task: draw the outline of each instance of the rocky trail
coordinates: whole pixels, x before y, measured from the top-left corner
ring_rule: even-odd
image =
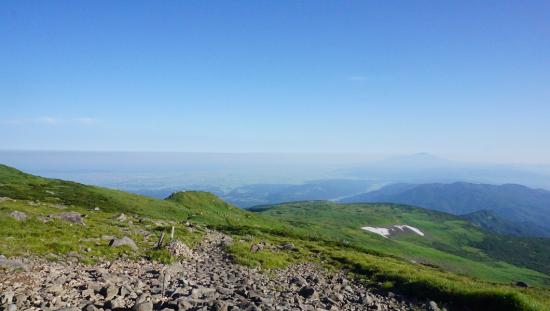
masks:
[[[61,262],[48,262],[38,258],[0,259],[13,269],[0,270],[0,310],[14,311],[19,310],[137,310],[141,311],[160,310],[168,311],[173,310],[439,310],[435,303],[413,303],[391,293],[383,295],[357,282],[348,279],[344,272],[330,273],[313,264],[300,264],[284,269],[262,273],[254,269],[234,264],[225,251],[225,246],[231,242],[231,238],[216,231],[209,231],[195,251],[187,251],[187,259],[171,265],[158,264],[146,260],[136,261],[120,260],[89,266],[73,261]]]

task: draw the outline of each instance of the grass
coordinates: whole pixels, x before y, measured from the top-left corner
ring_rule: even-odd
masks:
[[[497,249],[507,249],[509,253],[499,256],[492,256],[495,252],[479,246],[490,240],[495,241],[495,235],[490,235],[467,222],[449,214],[401,205],[381,204],[342,204],[320,201],[286,203],[255,209],[264,215],[268,215],[314,233],[319,239],[340,243],[362,251],[399,257],[407,261],[419,262],[491,282],[510,283],[520,280],[536,286],[550,286],[550,277],[545,273],[550,272],[550,260],[544,250],[550,246],[550,239],[537,239],[537,244],[543,249],[525,247],[519,248],[520,244],[514,244],[515,238],[498,238],[501,244],[493,245]],[[413,234],[401,234],[389,239],[359,229],[365,225],[376,226],[386,226],[395,224],[408,224],[420,229],[425,233],[423,237]],[[511,264],[522,260],[523,265],[518,266]],[[533,244],[536,239],[524,239]]]
[[[346,268],[365,281],[384,290],[401,292],[420,299],[432,299],[459,308],[491,310],[550,310],[550,291],[541,287],[522,289],[500,283],[517,276],[540,283],[547,275],[494,260],[471,244],[483,242],[483,236],[453,219],[436,214],[432,220],[422,218],[417,210],[410,208],[407,213],[397,214],[391,212],[401,208],[377,206],[377,210],[362,213],[362,217],[371,217],[372,224],[408,223],[425,229],[429,234],[426,241],[420,242],[405,236],[391,243],[381,238],[356,230],[355,225],[366,225],[357,215],[347,215],[342,219],[336,219],[339,210],[330,212],[331,206],[318,210],[306,204],[298,203],[296,216],[283,211],[277,212],[252,213],[233,207],[209,193],[199,192],[178,193],[165,200],[157,200],[113,190],[32,176],[4,166],[0,166],[0,196],[15,199],[0,201],[0,253],[9,256],[21,256],[38,255],[53,259],[74,252],[87,262],[120,257],[135,258],[145,257],[168,264],[174,260],[165,251],[153,249],[161,233],[168,234],[171,227],[175,227],[175,237],[193,247],[204,234],[202,226],[221,230],[233,236],[234,244],[228,248],[235,261],[241,264],[264,269],[281,268],[296,262],[316,262],[330,269]],[[86,226],[72,225],[58,220],[42,223],[39,217],[63,211],[75,211],[85,215]],[[139,251],[109,247],[104,235],[129,236],[139,245]],[[13,210],[22,211],[30,217],[27,221],[19,222],[7,215]],[[409,253],[418,261],[428,259],[439,264],[435,266],[410,262]],[[262,242],[267,246],[257,253],[250,252],[251,245]],[[470,268],[463,271],[449,272],[448,263],[455,267],[461,266]],[[115,218],[123,212],[130,220],[122,223]],[[295,251],[278,247],[287,243],[294,243]],[[335,225],[338,221],[346,225],[335,231]],[[459,251],[468,252],[467,258],[458,256]],[[319,213],[325,213],[322,221],[318,221]],[[194,227],[185,226],[190,221]]]
[[[27,201],[18,200],[0,203],[0,253],[10,256],[26,256],[32,254],[54,256],[67,254],[71,252],[79,254],[85,262],[94,262],[101,259],[111,259],[119,257],[136,258],[144,255],[147,250],[152,249],[162,231],[168,234],[171,226],[159,226],[152,221],[138,216],[129,216],[130,222],[120,222],[115,219],[118,214],[100,211],[90,211],[81,207],[72,206],[62,210],[54,207],[31,204]],[[40,217],[62,212],[68,210],[86,214],[84,226],[69,223],[62,220],[51,220],[45,223],[38,219]],[[201,232],[189,232],[183,224],[175,223],[176,231],[175,237],[193,246],[200,239]],[[133,239],[139,247],[137,252],[125,247],[114,248],[109,246],[109,237],[122,237],[127,236]],[[28,220],[23,222],[18,221],[7,215],[14,210],[23,212],[28,216]]]

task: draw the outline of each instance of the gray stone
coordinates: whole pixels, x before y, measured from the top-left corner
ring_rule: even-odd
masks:
[[[5,291],[7,292],[2,293],[2,295],[0,295],[0,303],[3,304],[10,304],[12,301],[14,297],[14,292],[10,291]]]
[[[318,295],[314,288],[307,286],[303,286],[298,293],[301,296],[307,299],[313,299]]]
[[[283,245],[282,244],[282,249],[287,250],[297,250],[297,248],[291,243],[287,243]]]
[[[20,294],[15,295],[15,301],[17,305],[22,305],[26,300],[27,302],[28,296],[22,293],[18,293]]]
[[[63,213],[53,214],[49,216],[51,218],[64,220],[74,224],[83,225],[85,224],[83,220],[83,216],[79,213],[75,212],[65,212]]]
[[[117,297],[117,298],[110,300],[105,303],[105,307],[109,309],[118,309],[123,308],[125,307],[124,300],[122,297]]]
[[[13,218],[17,220],[18,221],[25,221],[27,219],[27,215],[25,213],[18,211],[12,211],[9,215]]]
[[[96,311],[98,310],[95,306],[94,304],[90,304],[86,305],[83,309],[83,311]]]
[[[289,282],[291,285],[295,285],[301,287],[308,285],[307,281],[302,277],[300,276],[295,276],[291,278]]]
[[[172,274],[170,275],[175,275],[179,273],[183,273],[185,271],[185,267],[180,263],[182,262],[177,262],[166,266],[165,271],[165,273]]]
[[[59,293],[63,292],[63,288],[61,284],[56,284],[47,288],[46,290],[48,293],[57,294],[61,294]]]
[[[133,306],[133,310],[136,311],[152,311],[153,309],[153,303],[149,301],[145,302],[137,303]]]
[[[263,246],[260,244],[253,244],[250,249],[250,252],[255,253],[260,251],[263,250]]]
[[[124,237],[119,239],[115,239],[111,240],[110,244],[108,244],[112,247],[128,246],[129,247],[133,250],[137,252],[138,248],[134,241],[130,238],[126,236]]]
[[[127,216],[123,213],[122,213],[115,219],[118,221],[123,222],[127,220]]]
[[[116,295],[118,295],[119,290],[117,287],[110,285],[112,286],[108,286],[104,287],[100,290],[100,294],[104,296],[105,300],[109,300],[113,299]]]
[[[432,301],[430,301],[429,304],[429,310],[432,311],[441,311],[441,310],[437,304],[436,302]]]

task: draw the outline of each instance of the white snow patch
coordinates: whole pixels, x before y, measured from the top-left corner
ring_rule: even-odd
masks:
[[[386,238],[389,238],[394,233],[398,230],[402,231],[403,232],[407,231],[411,231],[417,234],[417,235],[424,236],[424,234],[422,231],[415,227],[407,225],[394,225],[388,228],[382,227],[373,227],[367,226],[360,228],[362,229],[382,236]]]
[[[382,236],[387,237],[391,234],[390,233],[389,229],[385,228],[374,227],[364,226],[366,227],[362,227],[361,229],[369,231]]]
[[[405,231],[405,229],[408,229],[412,231],[421,236],[424,236],[424,233],[422,231],[415,227],[407,225],[394,225],[394,227],[401,229],[403,231]]]

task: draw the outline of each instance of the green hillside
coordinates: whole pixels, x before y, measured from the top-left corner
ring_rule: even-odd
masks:
[[[321,201],[309,201],[289,203],[257,208],[253,210],[278,218],[298,227],[314,231],[324,239],[345,243],[365,251],[392,255],[412,261],[436,266],[448,270],[477,277],[484,280],[498,282],[511,282],[520,280],[543,286],[550,286],[550,278],[545,273],[550,273],[550,239],[521,239],[526,245],[537,246],[549,252],[530,254],[530,247],[521,247],[523,244],[512,238],[501,239],[489,239],[490,235],[459,218],[448,214],[403,205],[381,204],[343,204]],[[388,227],[396,224],[413,226],[421,230],[426,235],[408,234],[401,234],[390,239],[362,230],[363,226]],[[491,251],[491,256],[481,246],[490,240],[493,248],[506,248],[510,250],[505,254]],[[519,268],[512,263],[520,263],[524,268]],[[531,251],[537,253],[538,249]]]
[[[163,231],[167,235],[174,226],[176,238],[192,246],[200,239],[206,227],[223,231],[233,237],[234,242],[228,249],[236,262],[265,269],[282,267],[295,262],[312,261],[322,264],[329,268],[344,267],[366,282],[381,289],[399,292],[421,299],[433,299],[451,308],[462,308],[490,310],[550,310],[550,291],[543,288],[548,278],[542,273],[497,261],[477,249],[468,249],[468,244],[460,239],[482,243],[482,231],[470,230],[464,221],[455,220],[446,214],[434,213],[439,219],[428,219],[417,209],[395,206],[377,206],[380,212],[363,213],[363,217],[373,214],[372,224],[406,223],[423,228],[427,231],[426,241],[420,242],[413,237],[404,235],[390,240],[358,230],[354,225],[368,225],[356,213],[343,213],[340,206],[321,202],[287,204],[256,213],[235,208],[209,193],[199,192],[175,193],[165,200],[157,200],[113,190],[29,175],[5,166],[0,166],[0,253],[9,257],[37,255],[58,261],[61,257],[72,257],[90,263],[118,257],[139,258],[144,257],[165,262],[173,260],[167,252],[155,250],[154,246]],[[136,242],[138,249],[109,247],[105,236],[121,237],[128,236]],[[84,216],[84,225],[75,224],[48,216],[74,211]],[[521,280],[530,284],[529,289],[508,285],[511,280]],[[270,246],[258,252],[250,252],[251,245],[261,242]],[[15,211],[25,213],[28,219],[19,221],[10,215]],[[434,243],[457,246],[447,251],[432,247]],[[364,210],[363,205],[352,205],[357,211]],[[461,250],[472,254],[465,257],[459,256]],[[393,213],[399,210],[408,210],[408,213]],[[415,262],[411,262],[409,254],[414,254]],[[126,216],[124,221],[119,219],[122,212]],[[346,224],[337,228],[339,222]]]
[[[511,184],[497,185],[458,182],[449,184],[432,184],[410,185],[402,184],[390,185],[379,190],[343,199],[344,203],[383,202],[412,205],[458,215],[464,215],[468,214],[482,226],[487,229],[500,231],[509,235],[543,237],[550,237],[550,215],[548,211],[550,204],[550,191],[539,189],[533,189],[520,185]],[[487,214],[474,214],[481,211],[490,211],[494,217],[486,217]]]

